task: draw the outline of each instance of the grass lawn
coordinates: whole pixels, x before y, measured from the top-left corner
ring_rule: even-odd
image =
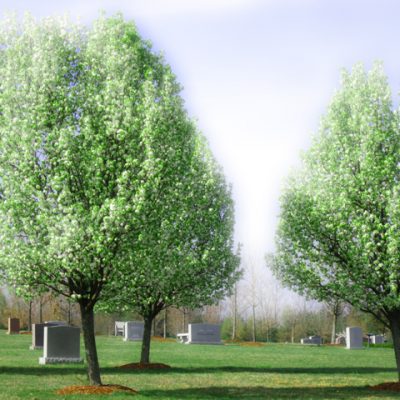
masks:
[[[128,386],[139,391],[137,395],[118,393],[110,395],[56,395],[54,391],[65,386],[87,384],[84,365],[39,365],[38,360],[43,351],[28,349],[31,342],[31,335],[6,335],[4,331],[0,331],[0,398],[9,400],[76,399],[155,399],[159,400],[176,399],[188,400],[195,399],[400,399],[400,393],[370,391],[367,386],[397,379],[393,349],[377,348],[350,351],[340,347],[324,346],[320,347],[283,344],[271,344],[255,347],[232,344],[222,346],[188,345],[152,341],[151,361],[172,365],[170,370],[135,371],[115,368],[120,365],[139,361],[140,343],[123,342],[121,338],[100,336],[97,340],[103,383]]]

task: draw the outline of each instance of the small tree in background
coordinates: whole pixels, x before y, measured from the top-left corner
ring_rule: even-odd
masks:
[[[338,319],[343,313],[345,308],[345,304],[341,301],[337,299],[333,299],[333,300],[325,302],[326,309],[329,315],[331,316],[332,320],[331,340],[331,344],[335,344],[336,342],[337,326]]]
[[[400,377],[400,170],[400,137],[398,113],[392,109],[391,96],[381,65],[376,64],[367,75],[361,65],[356,65],[351,73],[343,72],[342,88],[336,94],[322,123],[319,135],[315,138],[312,146],[305,156],[303,170],[291,176],[281,198],[281,209],[280,222],[276,237],[277,249],[275,256],[268,259],[268,263],[283,283],[301,293],[322,301],[340,299],[374,316],[385,324],[392,332],[398,372]]]

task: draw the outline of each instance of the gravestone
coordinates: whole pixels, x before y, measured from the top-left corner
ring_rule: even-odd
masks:
[[[177,335],[181,342],[187,344],[222,344],[220,334],[220,325],[216,324],[209,324],[198,323],[194,324],[188,324],[189,332],[187,333]]]
[[[115,321],[115,336],[125,336],[125,323],[127,322],[121,321]]]
[[[125,322],[124,333],[124,341],[141,341],[143,337],[144,328],[144,324],[143,322],[135,321],[127,321],[129,322]]]
[[[363,338],[362,331],[360,327],[346,327],[346,348],[354,350],[361,349],[363,348]]]
[[[46,326],[44,329],[44,336],[43,357],[39,357],[39,364],[66,363],[79,363],[84,362],[80,356],[80,328],[69,326]]]
[[[371,338],[371,343],[374,344],[383,344],[384,342],[384,336],[382,335],[372,335]]]
[[[346,337],[345,333],[343,334],[339,334],[335,341],[335,344],[340,345],[346,345]]]
[[[7,334],[19,334],[20,328],[20,320],[17,318],[8,318],[8,329]]]
[[[301,344],[307,344],[318,345],[322,345],[322,339],[320,336],[316,335],[312,336],[307,337],[309,338],[302,338],[301,340]]]
[[[30,347],[31,350],[38,349],[42,349],[44,345],[44,328],[46,327],[57,326],[66,326],[65,322],[61,321],[51,321],[43,323],[33,324],[32,325],[32,344]]]

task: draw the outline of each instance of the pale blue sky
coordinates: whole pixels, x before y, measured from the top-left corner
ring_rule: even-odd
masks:
[[[134,19],[143,37],[152,41],[156,50],[162,50],[184,88],[183,94],[189,114],[198,120],[198,124],[210,143],[211,148],[233,186],[237,217],[236,238],[243,243],[245,252],[259,258],[262,265],[262,254],[274,249],[273,240],[279,209],[278,200],[283,181],[292,167],[299,164],[300,150],[306,150],[333,93],[338,86],[342,67],[350,68],[354,63],[362,60],[369,69],[374,59],[383,60],[394,94],[400,92],[400,58],[398,48],[400,33],[400,2],[393,0],[158,0],[108,0],[32,1],[1,0],[0,10],[28,11],[39,17],[68,12],[74,18],[79,15],[88,22],[97,16],[101,8],[110,15],[120,10],[127,19]]]

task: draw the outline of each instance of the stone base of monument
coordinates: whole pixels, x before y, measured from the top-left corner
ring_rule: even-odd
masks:
[[[51,357],[40,357],[39,360],[39,364],[42,365],[51,364],[70,363],[83,363],[83,359],[81,358],[69,358]]]

